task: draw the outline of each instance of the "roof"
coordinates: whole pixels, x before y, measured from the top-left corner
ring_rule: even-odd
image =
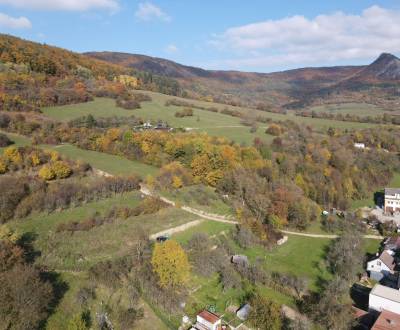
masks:
[[[231,259],[233,263],[248,263],[248,257],[245,255],[233,255]]]
[[[387,245],[391,245],[400,246],[400,236],[394,236],[390,237],[386,240],[384,244]]]
[[[247,319],[251,309],[251,306],[248,304],[246,304],[242,306],[236,313],[239,319],[243,320]]]
[[[381,255],[379,256],[379,260],[381,260],[389,269],[393,271],[396,265],[395,261],[392,255],[390,255],[387,251],[383,251]]]
[[[400,194],[400,188],[385,188],[384,193],[386,195],[391,195]]]
[[[212,313],[206,310],[204,310],[197,315],[199,316],[212,324],[213,324],[220,320],[220,317],[215,314]]]
[[[399,329],[400,327],[400,315],[386,310],[383,310],[376,321],[371,329],[372,330],[388,330]]]
[[[400,303],[400,291],[378,284],[376,284],[372,290],[371,289],[370,295],[378,296],[385,299],[390,300],[397,303]]]

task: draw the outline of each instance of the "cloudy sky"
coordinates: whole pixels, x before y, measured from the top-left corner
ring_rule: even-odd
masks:
[[[158,0],[146,1],[124,0],[0,0],[0,32],[70,49],[79,52],[108,50],[144,54],[171,59],[181,63],[213,69],[229,69],[266,72],[309,66],[328,66],[346,64],[364,64],[370,62],[383,52],[389,52],[400,56],[400,0],[338,0],[332,1],[310,0],[304,1],[282,0],[278,1],[266,0],[201,0]]]

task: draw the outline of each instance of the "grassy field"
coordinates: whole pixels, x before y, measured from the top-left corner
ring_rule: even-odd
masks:
[[[116,107],[114,100],[105,98],[97,98],[93,102],[57,107],[49,107],[43,109],[44,114],[52,118],[59,120],[66,121],[85,115],[91,114],[95,117],[128,116],[134,115],[140,117],[144,120],[162,120],[167,122],[173,127],[178,127],[193,128],[200,132],[206,132],[214,136],[224,136],[236,142],[241,143],[252,144],[255,137],[270,140],[272,136],[265,134],[265,129],[260,129],[255,133],[250,133],[250,128],[242,125],[239,118],[217,113],[196,109],[194,109],[194,115],[190,117],[179,118],[175,117],[175,112],[181,110],[181,107],[173,106],[166,107],[165,102],[172,97],[151,92],[152,102],[142,102],[142,108],[134,110],[127,110]],[[213,104],[207,104],[208,107]]]
[[[79,231],[72,235],[67,232],[56,233],[55,230],[60,223],[85,220],[96,212],[102,213],[114,206],[126,206],[133,207],[137,205],[141,199],[139,192],[132,192],[105,200],[89,203],[83,206],[69,209],[64,211],[47,214],[37,214],[23,220],[17,220],[10,223],[11,227],[23,233],[30,233],[35,238],[34,247],[42,253],[37,261],[57,270],[84,270],[99,261],[127,254],[135,238],[135,233],[139,227],[152,234],[193,220],[197,217],[175,208],[162,209],[157,215],[146,215],[135,217],[125,220],[118,219],[111,223],[105,224],[87,231]]]
[[[26,137],[16,134],[0,131],[0,133],[2,133],[8,136],[9,139],[15,143],[13,145],[18,147],[23,146],[30,145],[31,143],[31,141]],[[0,154],[2,154],[2,153],[5,148],[0,148]]]
[[[261,124],[256,133],[250,133],[250,128],[241,124],[241,119],[227,115],[198,109],[193,109],[195,114],[191,117],[176,118],[174,113],[182,108],[175,106],[166,107],[165,102],[171,98],[178,99],[167,95],[151,92],[142,92],[151,96],[153,101],[147,102],[143,102],[141,109],[131,110],[126,110],[116,107],[114,100],[105,98],[98,98],[91,102],[80,104],[57,107],[49,107],[43,109],[44,114],[54,119],[66,121],[85,115],[91,114],[95,117],[126,116],[134,115],[140,117],[145,120],[162,120],[167,121],[172,127],[182,127],[195,129],[199,131],[205,131],[211,135],[224,136],[236,142],[241,143],[251,144],[256,136],[265,140],[272,140],[271,136],[265,134],[265,124]],[[253,109],[243,108],[208,102],[185,99],[179,99],[189,103],[205,107],[214,107],[220,110],[227,108],[239,111],[251,118],[261,116],[278,121],[292,120],[298,123],[306,124],[322,130],[332,127],[337,127],[349,129],[354,128],[363,128],[373,126],[373,124],[344,122],[324,119],[298,117],[292,114],[285,115],[266,112]]]
[[[387,112],[383,109],[371,104],[359,103],[345,103],[343,104],[330,104],[312,107],[308,109],[308,111],[323,112],[337,114],[341,114],[346,115],[346,114],[362,116],[375,116],[383,114]]]
[[[72,145],[66,144],[55,146],[45,145],[39,146],[44,149],[50,149],[55,150],[61,154],[71,159],[85,161],[95,168],[114,175],[123,175],[136,174],[144,178],[148,175],[154,175],[158,172],[158,168],[136,161],[129,160],[123,157],[108,154],[95,151],[84,150]]]

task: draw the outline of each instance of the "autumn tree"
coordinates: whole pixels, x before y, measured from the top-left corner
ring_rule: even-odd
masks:
[[[151,262],[154,271],[157,275],[159,279],[159,283],[161,287],[178,287],[184,285],[188,278],[190,270],[190,266],[187,255],[181,246],[175,240],[169,240],[163,243],[156,243],[153,252]]]
[[[255,328],[259,329],[272,330],[280,330],[282,327],[282,317],[280,307],[279,305],[265,297],[264,297],[259,294],[255,294],[250,300],[250,304],[251,308],[248,320],[251,325]]]
[[[18,264],[8,270],[0,273],[0,299],[2,306],[0,309],[0,322],[4,329],[13,329],[17,330],[28,329],[36,329],[42,320],[47,316],[49,304],[53,298],[53,294],[51,285],[41,279],[40,272],[30,265]]]
[[[271,135],[278,136],[282,134],[283,132],[283,131],[282,127],[277,124],[270,124],[266,130],[266,133]]]

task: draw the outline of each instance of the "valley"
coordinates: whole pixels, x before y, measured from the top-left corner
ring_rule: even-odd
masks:
[[[350,329],[353,324],[353,308],[362,308],[352,291],[360,285],[368,294],[376,283],[364,275],[366,262],[373,259],[385,237],[397,237],[398,227],[389,222],[377,222],[365,211],[364,206],[374,207],[382,189],[399,187],[400,128],[397,122],[398,100],[397,90],[399,59],[387,53],[370,65],[299,69],[268,74],[198,69],[158,58],[118,53],[78,53],[5,35],[0,35],[0,239],[0,285],[0,301],[17,315],[11,319],[0,310],[0,322],[7,322],[7,329],[29,329],[19,323],[27,319],[32,329],[67,330],[189,329],[197,323],[199,315],[209,313],[232,329]],[[24,314],[26,304],[15,298],[27,292],[33,295],[31,313]],[[242,320],[237,312],[248,303],[256,310]]]

